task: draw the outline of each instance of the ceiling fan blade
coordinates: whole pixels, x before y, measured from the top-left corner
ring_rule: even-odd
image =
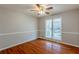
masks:
[[[36,4],[37,7],[40,8],[40,4]]]
[[[49,12],[45,12],[47,14],[51,14]]]
[[[33,11],[38,11],[36,10],[30,10]]]
[[[54,9],[52,8],[54,7],[50,7],[46,8],[46,10]]]
[[[30,10],[33,11],[40,12],[38,11],[40,10],[33,9],[35,10]]]

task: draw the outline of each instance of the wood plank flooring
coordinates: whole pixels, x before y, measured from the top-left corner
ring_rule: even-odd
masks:
[[[5,50],[1,51],[0,50],[0,54],[79,54],[79,48],[74,47],[66,45],[53,42],[45,40],[40,39],[36,39],[38,40],[35,40],[22,44],[19,45]]]

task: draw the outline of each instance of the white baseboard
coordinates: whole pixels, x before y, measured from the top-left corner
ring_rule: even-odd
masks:
[[[58,41],[52,39],[52,40],[49,41],[52,41],[63,44],[72,46],[77,47],[79,48],[79,46],[78,45],[74,45],[69,43]],[[46,39],[48,38],[40,37],[41,38],[49,40],[50,39]]]
[[[3,40],[4,38],[6,39],[5,37],[7,37],[7,39],[11,37],[13,38],[12,36],[15,35],[16,37],[14,37],[14,40],[16,38],[17,39],[17,36],[16,35],[18,35],[18,34],[25,34],[25,35],[29,35],[30,33],[31,35],[34,34],[34,32],[39,30],[25,31],[24,32],[11,32],[11,33],[3,33],[3,34],[0,34],[0,37],[2,37],[3,39],[2,39]],[[7,46],[6,45],[7,43],[5,44],[3,41],[1,43],[3,43],[4,45],[3,45],[4,47],[0,47],[0,51],[5,49],[10,48],[20,44],[27,42],[37,38],[37,37],[31,39],[31,38],[29,38],[30,39],[26,38],[26,39],[29,39],[21,42],[20,41],[17,41],[17,43],[16,42],[12,42],[12,41],[11,42],[12,42],[12,44]],[[6,40],[4,40],[5,42]],[[13,43],[15,43],[14,45]],[[25,37],[24,38],[25,39]],[[36,33],[35,34],[36,34]],[[11,36],[10,36],[11,35]],[[10,36],[10,37],[9,36]],[[3,37],[4,37],[4,38]],[[7,40],[8,41],[8,40]],[[1,45],[2,45],[2,44]]]
[[[69,43],[63,42],[58,42],[66,45],[75,46],[73,47],[78,47],[79,49],[79,46],[78,45],[74,45]]]
[[[8,46],[4,48],[1,48],[0,51],[13,47],[14,47],[21,44],[31,41],[36,39],[37,38],[33,39],[29,39],[28,41],[26,41],[19,43]]]
[[[5,47],[5,48],[1,48],[0,51],[10,48],[36,39],[30,39],[28,41],[25,41],[20,43],[17,43],[18,44],[10,45],[11,46]],[[70,45],[75,47],[78,47],[79,48],[79,46],[78,45],[73,45],[73,44],[65,43],[65,42],[60,42],[58,41],[58,43],[61,43],[66,45]],[[39,37],[39,38],[48,39],[43,37]],[[50,41],[55,41],[56,42],[55,40],[50,40]],[[37,38],[36,38],[37,39]],[[48,40],[49,40],[49,39]]]

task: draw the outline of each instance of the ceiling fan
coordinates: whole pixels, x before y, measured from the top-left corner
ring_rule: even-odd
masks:
[[[54,8],[51,6],[48,7],[48,6],[41,4],[35,4],[34,8],[35,7],[36,8],[30,11],[34,11],[37,12],[38,15],[43,14],[50,14],[50,12],[48,12]]]

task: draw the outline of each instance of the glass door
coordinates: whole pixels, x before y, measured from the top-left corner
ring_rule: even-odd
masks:
[[[61,18],[59,16],[58,18],[54,18],[53,21],[53,38],[57,40],[61,40],[62,33],[60,32],[62,31],[61,28],[61,24],[62,26],[61,22]]]
[[[52,38],[52,20],[53,19],[49,20],[50,19],[46,20],[45,25],[45,37],[48,38]]]
[[[62,23],[61,22],[61,17],[56,17],[58,18],[54,18],[49,20],[49,19],[45,21],[45,37],[47,38],[51,38],[55,40],[61,40],[62,36],[62,33],[61,30],[62,32],[61,27]]]

